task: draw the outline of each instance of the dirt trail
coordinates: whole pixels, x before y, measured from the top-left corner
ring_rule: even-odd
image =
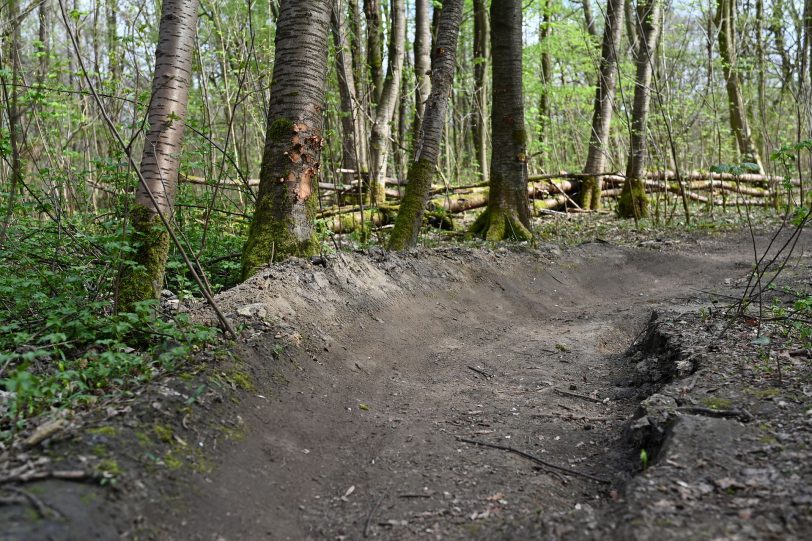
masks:
[[[238,347],[259,384],[240,406],[245,438],[229,445],[212,474],[194,476],[181,501],[157,501],[148,515],[161,538],[206,540],[277,539],[464,539],[478,536],[486,540],[493,521],[554,516],[585,505],[598,506],[612,498],[611,485],[542,466],[513,453],[459,442],[458,437],[515,447],[557,465],[616,483],[629,478],[639,467],[639,449],[631,447],[622,431],[642,398],[631,377],[634,368],[621,357],[656,308],[697,309],[697,289],[710,288],[746,272],[752,247],[743,238],[725,241],[694,241],[678,250],[625,249],[601,244],[585,245],[561,254],[558,248],[522,253],[451,250],[396,256],[347,256],[331,261],[326,269],[303,262],[272,270],[222,297],[227,309],[254,315],[255,328],[262,329],[261,317],[275,322],[274,332],[259,333]],[[270,343],[286,336],[293,344],[278,360],[273,357]]]

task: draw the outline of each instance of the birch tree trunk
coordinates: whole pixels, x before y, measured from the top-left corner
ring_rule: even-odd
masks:
[[[617,76],[617,55],[622,37],[624,13],[624,0],[608,0],[607,4],[598,81],[594,103],[594,108],[587,160],[584,170],[584,174],[593,175],[584,179],[581,189],[581,205],[583,209],[596,210],[600,208],[601,186],[602,181],[599,174],[604,172],[612,118]]]
[[[431,80],[430,76],[431,62],[431,52],[432,38],[431,33],[430,0],[415,0],[415,30],[414,53],[414,70],[416,82],[415,103],[415,113],[413,135],[415,144],[418,140],[426,102],[431,90]]]
[[[328,38],[332,8],[332,0],[286,1],[281,4],[276,34],[272,92],[269,104],[266,133],[256,208],[242,256],[242,277],[248,278],[263,266],[289,256],[308,256],[316,253],[318,247],[313,228],[321,151],[324,144],[322,129],[327,61]]]
[[[444,0],[437,33],[431,67],[431,92],[427,101],[419,138],[416,143],[414,161],[409,165],[408,181],[389,243],[390,250],[402,250],[416,245],[426,204],[428,200],[435,169],[437,165],[446,116],[456,65],[456,55],[459,30],[462,18],[463,0]]]
[[[131,311],[137,302],[158,298],[162,287],[170,243],[169,232],[163,227],[159,213],[171,223],[177,186],[189,91],[192,77],[192,64],[198,16],[198,0],[164,0],[155,55],[155,69],[148,118],[149,129],[146,135],[140,168],[144,180],[136,190],[134,203],[130,213],[132,231],[130,239],[138,245],[135,260],[138,267],[125,267],[120,278],[118,306],[120,310]]]
[[[529,202],[527,188],[527,135],[524,123],[522,76],[522,4],[520,0],[493,0],[491,6],[491,36],[493,63],[492,74],[492,107],[491,118],[492,150],[488,206],[472,226],[471,232],[493,241],[510,238],[520,240],[531,240]]]
[[[404,0],[391,0],[391,31],[388,52],[388,67],[379,102],[376,108],[370,143],[370,204],[374,206],[382,205],[385,201],[385,190],[384,180],[386,176],[389,154],[391,146],[390,141],[392,130],[392,124],[399,97],[405,53],[405,36],[406,28]]]
[[[627,163],[626,178],[618,204],[619,217],[639,219],[647,216],[648,208],[648,200],[642,178],[647,157],[647,124],[650,101],[653,64],[653,57],[657,48],[661,24],[661,0],[639,0],[635,26],[637,27],[639,46],[636,60],[636,74],[630,140],[630,149]]]
[[[741,159],[756,165],[760,174],[764,174],[764,168],[758,151],[754,143],[748,120],[738,72],[738,56],[735,41],[735,11],[734,6],[735,0],[717,0],[716,25],[719,31],[719,46],[725,80],[728,99],[730,123]]]

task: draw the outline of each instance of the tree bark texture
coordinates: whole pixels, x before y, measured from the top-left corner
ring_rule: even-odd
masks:
[[[38,41],[36,49],[39,56],[38,64],[37,83],[43,85],[48,74],[50,50],[51,15],[49,2],[43,1],[40,5],[38,11]]]
[[[754,142],[747,117],[747,113],[741,88],[741,84],[738,72],[738,56],[735,41],[735,11],[734,6],[735,0],[717,0],[716,25],[719,31],[719,46],[726,86],[728,100],[730,123],[741,159],[754,164],[758,167],[759,173],[764,174],[764,169],[760,156]]]
[[[344,4],[342,0],[334,0],[331,20],[332,32],[335,45],[336,54],[335,58],[341,109],[340,113],[342,126],[342,167],[347,170],[364,172],[368,172],[364,115],[356,91],[355,75],[353,71],[348,32]],[[345,182],[349,183],[353,181],[354,173],[348,173]]]
[[[597,31],[591,5],[591,0],[581,0],[583,12],[584,12],[585,26],[587,32],[591,37],[597,38]]]
[[[398,104],[405,53],[405,45],[406,25],[404,0],[391,0],[391,31],[388,50],[388,64],[386,76],[380,98],[376,108],[370,143],[370,204],[374,206],[385,203],[385,192],[384,179],[386,175],[394,115]]]
[[[598,81],[594,103],[594,108],[588,152],[584,173],[592,175],[603,173],[605,168],[614,102],[617,77],[617,55],[622,37],[624,13],[624,0],[608,0],[607,4]],[[596,210],[600,208],[601,181],[600,176],[592,176],[585,179],[582,185],[581,198],[581,205],[583,209]]]
[[[129,312],[137,302],[158,298],[162,287],[170,243],[169,233],[163,226],[159,213],[171,224],[180,165],[180,158],[186,119],[189,90],[192,78],[192,65],[198,16],[199,0],[164,0],[155,55],[155,68],[148,117],[148,127],[140,167],[144,182],[139,184],[130,214],[133,241],[138,245],[135,260],[137,267],[126,267],[121,276],[119,292],[119,308]]]
[[[8,123],[8,142],[10,153],[9,189],[3,221],[0,225],[0,245],[5,243],[13,216],[17,197],[23,180],[22,171],[21,149],[23,136],[23,132],[21,124],[22,117],[19,103],[19,90],[17,86],[20,82],[21,71],[20,60],[20,45],[21,39],[18,0],[8,0],[5,5],[7,22],[10,28],[3,41],[3,55],[10,64],[10,72],[0,74],[0,81]]]
[[[653,57],[657,48],[661,24],[661,0],[639,0],[635,24],[638,33],[639,47],[636,59],[636,73],[630,137],[630,150],[627,163],[626,178],[618,205],[618,213],[621,217],[638,219],[647,216],[648,208],[648,199],[642,182],[647,156],[647,124],[651,93],[651,84],[653,68]]]
[[[639,50],[639,38],[636,23],[637,18],[634,6],[634,0],[625,0],[624,3],[625,24],[629,43],[629,49],[632,59],[636,58]]]
[[[439,22],[431,66],[431,91],[427,101],[419,138],[416,143],[414,161],[409,165],[408,182],[392,234],[390,238],[389,247],[393,250],[402,250],[416,245],[440,152],[440,145],[446,121],[446,114],[456,66],[456,55],[459,31],[462,18],[463,0],[445,0]]]
[[[384,83],[383,56],[384,30],[381,21],[381,6],[379,0],[364,0],[364,12],[367,28],[367,45],[366,54],[371,86],[370,90],[372,103],[378,105],[380,101],[383,90]]]
[[[773,35],[776,51],[781,61],[782,87],[782,92],[792,81],[792,62],[787,51],[786,42],[784,35],[784,0],[774,0],[772,11],[769,24],[769,30]]]
[[[430,76],[432,39],[431,32],[430,0],[415,0],[415,30],[414,53],[414,70],[416,82],[415,103],[415,113],[413,134],[415,143],[419,140],[420,127],[423,117],[426,102],[431,90],[431,80]]]
[[[246,279],[267,263],[290,256],[308,256],[316,252],[318,248],[313,229],[313,220],[321,153],[324,143],[322,130],[327,61],[327,47],[332,5],[331,0],[282,1],[276,32],[274,71],[256,209],[242,257],[242,276]]]
[[[474,153],[477,163],[481,180],[486,182],[488,174],[487,146],[486,141],[488,100],[486,82],[487,69],[490,55],[489,46],[489,23],[485,0],[474,0],[474,41],[473,46],[474,68],[474,109],[472,121],[472,133],[474,145]]]
[[[493,0],[491,6],[492,80],[492,110],[491,117],[492,151],[490,174],[490,194],[488,206],[472,226],[472,232],[489,240],[501,240],[509,238],[520,240],[531,240],[529,200],[527,194],[527,135],[524,123],[522,76],[522,4],[520,0]]]
[[[541,65],[541,88],[539,104],[538,133],[539,142],[543,145],[545,143],[547,135],[547,129],[550,124],[551,111],[552,71],[552,56],[550,51],[551,45],[552,19],[552,0],[544,0],[542,7],[542,19],[540,27]],[[541,164],[543,168],[546,165],[545,154],[542,149],[541,158]]]

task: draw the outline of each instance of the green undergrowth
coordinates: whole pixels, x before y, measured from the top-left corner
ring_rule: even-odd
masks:
[[[748,218],[744,211],[739,212],[734,208],[730,208],[723,212],[716,208],[712,214],[705,206],[692,205],[690,222],[686,223],[681,207],[671,215],[673,209],[669,208],[667,216],[662,208],[659,217],[653,209],[652,216],[635,222],[631,220],[619,220],[609,213],[600,213],[546,216],[534,222],[534,231],[537,237],[543,241],[572,245],[599,240],[620,244],[636,243],[642,240],[657,239],[668,239],[676,241],[689,236],[723,234],[741,231],[747,227]],[[782,214],[772,209],[750,207],[749,218],[756,232],[769,232],[781,222]]]
[[[812,349],[812,293],[807,286],[791,287],[784,286],[777,291],[770,304],[770,312],[773,321],[779,325],[785,338],[806,349]]]
[[[30,218],[16,220],[9,233],[9,241],[0,246],[0,441],[7,440],[29,425],[32,418],[54,409],[89,407],[108,397],[135,392],[140,385],[162,374],[172,373],[189,360],[194,352],[217,339],[219,333],[214,329],[194,325],[183,315],[172,317],[159,313],[156,300],[135,304],[132,312],[116,313],[114,306],[116,279],[122,267],[133,264],[130,258],[136,248],[120,240],[125,237],[120,220],[111,217],[109,222],[88,215],[57,220]],[[178,272],[168,278],[179,284]],[[42,217],[41,213],[33,211],[29,215]]]

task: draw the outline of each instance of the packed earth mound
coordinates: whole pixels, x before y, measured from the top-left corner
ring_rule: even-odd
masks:
[[[156,466],[138,471],[148,451],[136,444],[123,453],[130,457],[107,506],[38,520],[52,524],[47,537],[23,518],[24,496],[12,515],[19,533],[2,539],[72,539],[71,520],[97,520],[101,527],[141,539],[228,541],[248,539],[650,539],[655,536],[672,539],[805,539],[812,533],[809,352],[792,350],[763,338],[770,329],[722,316],[752,268],[753,248],[745,235],[623,248],[598,241],[572,248],[424,249],[403,253],[345,253],[275,265],[217,298],[220,308],[244,329],[220,369],[226,390],[209,385],[201,392],[197,381],[165,384],[157,415],[168,431],[157,431],[163,456],[197,456],[197,460],[158,461]],[[801,238],[789,278],[809,286],[808,238]],[[41,504],[60,508],[59,490],[36,491]],[[199,321],[213,320],[204,304],[184,307]],[[138,423],[156,423],[144,414]]]

